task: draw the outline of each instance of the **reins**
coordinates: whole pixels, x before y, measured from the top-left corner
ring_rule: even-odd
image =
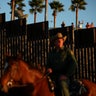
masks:
[[[47,77],[50,73],[48,73],[44,74],[38,81],[36,81],[34,85],[37,85],[35,84],[39,83]]]
[[[9,83],[8,87],[12,88],[13,87],[24,87],[28,85],[26,84],[20,84],[19,86],[19,81],[15,81],[13,78],[14,76],[13,77],[11,72],[10,74],[10,78],[8,82]],[[50,73],[46,72],[48,73],[46,73],[39,79],[35,82],[34,83],[33,85],[36,85],[46,78]],[[19,72],[18,71],[19,63],[17,61],[15,62],[16,66],[16,70],[12,70],[15,71]],[[11,83],[15,82],[14,83],[16,82],[18,84],[15,84],[11,85]],[[13,75],[14,75],[14,73],[13,71]]]
[[[20,87],[24,87],[28,86],[28,84],[24,84],[18,85],[20,84],[16,84],[14,85],[8,86],[9,88]],[[35,82],[34,81],[34,85],[36,85],[46,78],[49,74],[46,74],[41,77],[43,78],[41,78]],[[12,79],[9,80],[13,80],[14,83],[14,80]],[[10,81],[9,81],[10,83],[12,82]]]

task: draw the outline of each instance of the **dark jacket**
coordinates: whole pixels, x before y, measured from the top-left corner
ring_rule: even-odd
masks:
[[[53,71],[51,75],[53,76],[51,77],[55,79],[56,78],[58,78],[62,75],[64,75],[68,77],[69,78],[73,75],[75,71],[77,66],[77,62],[74,55],[70,49],[68,48],[63,47],[59,50],[57,50],[55,49],[50,52],[48,56],[47,64],[47,68],[52,68]]]

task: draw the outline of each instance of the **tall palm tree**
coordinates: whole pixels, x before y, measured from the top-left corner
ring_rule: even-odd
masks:
[[[85,6],[86,5],[88,4],[84,1],[86,0],[71,0],[72,5],[70,6],[69,10],[77,12],[76,13],[76,29],[78,29],[78,14],[79,8],[81,10],[85,10],[86,9]]]
[[[58,1],[53,1],[49,3],[49,4],[51,8],[52,10],[53,8],[53,13],[52,14],[54,17],[54,29],[56,26],[56,17],[58,12],[64,11],[64,7],[63,9],[64,5]]]
[[[10,5],[11,10],[10,14],[11,12],[11,20],[15,20],[15,14],[14,14],[16,9],[21,11],[24,12],[26,10],[23,10],[23,6],[24,8],[25,6],[24,2],[23,4],[24,0],[10,0],[12,1],[8,2],[9,7]]]
[[[32,8],[28,10],[31,12],[29,13],[34,14],[34,23],[36,23],[36,20],[37,12],[41,13],[43,10],[44,7],[45,9],[45,5],[43,5],[44,1],[45,0],[30,0],[29,3],[30,7]]]
[[[29,15],[27,14],[24,15],[23,12],[26,10],[22,9],[26,6],[23,2],[25,1],[23,0],[16,0],[15,5],[15,17],[18,17],[20,19],[25,18]]]

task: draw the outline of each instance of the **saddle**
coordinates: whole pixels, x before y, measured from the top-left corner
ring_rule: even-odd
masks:
[[[74,80],[70,82],[69,87],[70,95],[73,96],[82,96],[83,93],[87,91],[87,90],[81,81],[75,80]]]
[[[69,88],[70,96],[82,96],[83,93],[87,92],[87,90],[84,85],[83,85],[81,81],[77,80],[74,80],[69,83]],[[61,95],[60,88],[58,88],[58,84],[57,86],[53,80],[52,82],[52,78],[51,80],[50,76],[47,77],[48,81],[49,88],[51,92],[55,91],[56,95],[57,96],[59,96],[57,94]]]

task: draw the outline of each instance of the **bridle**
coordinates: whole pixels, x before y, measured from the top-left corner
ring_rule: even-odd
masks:
[[[15,81],[13,77],[15,76],[15,72],[18,72],[19,68],[18,69],[19,65],[19,62],[15,61],[16,68],[13,70],[11,68],[11,72],[9,74],[9,79],[7,83],[7,87],[9,88],[16,87],[20,87],[27,86],[27,84],[22,84],[21,80],[20,82],[21,78],[19,81]],[[34,85],[36,85],[42,81],[43,79],[44,81],[44,77],[45,78],[50,74],[48,73],[47,73],[43,75],[40,79],[36,81]],[[18,73],[19,75],[21,74],[19,73]]]
[[[15,61],[15,65],[16,65],[13,71],[12,68],[10,73],[9,71],[9,79],[7,83],[7,87],[9,88],[14,87],[18,86],[16,87],[22,86],[26,86],[24,85],[18,84],[21,82],[19,81],[14,80],[15,74],[15,72],[18,72],[19,63]],[[18,73],[19,75],[21,74],[19,73]],[[10,69],[9,68],[9,70],[10,70]]]

